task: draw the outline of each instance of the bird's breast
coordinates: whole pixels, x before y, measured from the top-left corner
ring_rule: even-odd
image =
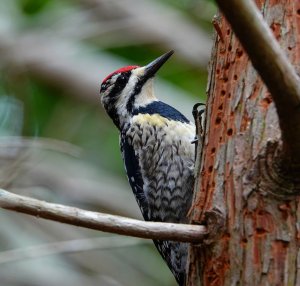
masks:
[[[186,210],[191,198],[191,178],[193,178],[194,156],[194,147],[191,143],[195,135],[195,128],[192,124],[171,120],[156,114],[140,114],[133,117],[126,136],[133,147],[135,154],[138,159],[139,164],[144,183],[144,192],[149,204],[149,208],[152,212],[148,215],[152,220],[175,221],[182,217]]]
[[[155,144],[152,140],[161,141],[170,146],[176,144],[186,148],[185,152],[195,152],[191,142],[194,138],[195,134],[195,127],[192,123],[188,123],[172,120],[164,117],[158,114],[138,114],[132,118],[130,127],[127,133],[128,136],[132,138],[132,144],[138,146],[140,145],[145,147],[146,146]]]

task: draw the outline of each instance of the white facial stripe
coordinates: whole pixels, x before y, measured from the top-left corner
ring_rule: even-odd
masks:
[[[154,94],[153,85],[153,79],[149,79],[145,84],[142,89],[140,94],[137,96],[134,103],[134,107],[136,108],[143,107],[154,101],[157,101],[157,99]]]
[[[118,100],[116,104],[116,108],[118,111],[120,115],[124,116],[127,114],[127,110],[126,106],[129,99],[131,95],[138,80],[138,77],[134,76],[132,74],[127,84],[121,93]]]
[[[132,71],[132,74],[138,77],[140,77],[144,75],[145,73],[145,67],[139,67],[141,68],[137,68]]]
[[[117,74],[113,75],[110,79],[111,84],[112,83],[115,83],[120,74]]]

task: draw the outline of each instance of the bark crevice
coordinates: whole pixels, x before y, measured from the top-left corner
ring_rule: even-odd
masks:
[[[224,233],[226,228],[225,227],[226,220],[224,215],[220,209],[216,208],[211,209],[213,210],[207,211],[206,211],[204,215],[204,219],[201,224],[206,226],[207,228],[207,236],[206,234],[203,240],[203,244],[208,245],[212,244],[218,240]]]
[[[258,184],[258,188],[260,191],[271,195],[278,199],[285,200],[289,200],[294,198],[300,194],[300,166],[295,166],[294,164],[291,168],[291,162],[287,162],[286,158],[283,157],[284,154],[280,145],[278,141],[269,141],[266,146],[265,151],[258,159],[258,165],[260,176],[260,180]]]

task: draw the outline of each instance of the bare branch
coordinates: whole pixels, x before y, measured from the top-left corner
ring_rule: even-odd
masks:
[[[185,242],[201,242],[206,234],[206,227],[199,225],[190,225],[170,223],[150,222],[146,222],[119,216],[112,215],[88,211],[83,210],[73,207],[50,203],[10,193],[0,188],[0,206],[1,208],[23,213],[42,218],[68,224],[107,232],[143,238],[154,239],[171,240]]]
[[[49,150],[67,154],[74,157],[79,157],[82,152],[81,148],[75,145],[68,142],[51,138],[36,137],[36,138],[16,136],[6,136],[8,137],[1,136],[0,141],[0,149],[1,147],[0,155],[4,157],[6,153],[10,152],[9,154],[18,152],[22,148],[36,148]],[[2,150],[7,149],[9,150]]]
[[[113,38],[117,39],[118,46],[122,43],[152,43],[159,42],[164,46],[173,49],[191,63],[203,66],[207,64],[208,59],[211,48],[211,40],[205,31],[200,27],[196,25],[187,17],[181,12],[170,5],[165,5],[159,1],[139,0],[125,0],[121,1],[115,0],[106,1],[100,0],[81,0],[80,2],[84,5],[92,8],[92,15],[97,16],[100,25],[97,27],[97,31],[103,34],[103,30],[109,25],[111,29],[108,36],[101,43],[102,47],[104,41],[111,45],[114,44],[110,42]],[[60,26],[70,28],[74,22],[73,19],[72,24]],[[76,30],[77,35],[82,29],[82,24],[80,28]],[[172,31],[176,25],[176,34]]]
[[[116,58],[104,52],[94,54],[89,50],[87,45],[62,37],[57,36],[53,33],[46,34],[42,31],[36,32],[21,33],[23,34],[16,37],[5,33],[0,33],[0,64],[9,68],[9,70],[18,73],[26,71],[48,84],[63,89],[66,95],[74,97],[82,101],[88,102],[94,105],[99,105],[99,95],[100,81],[109,73],[113,70],[131,63]],[[193,101],[189,100],[186,92],[175,87],[171,84],[158,80],[157,87],[162,90],[161,99],[167,102],[171,99],[167,95],[172,93],[172,105],[176,108],[180,109],[184,114],[189,114]],[[84,50],[86,57],[80,57]]]
[[[291,161],[295,165],[300,165],[300,114],[299,110],[300,102],[300,90],[299,79],[294,68],[280,47],[256,6],[254,1],[250,0],[215,0],[226,17],[250,58],[254,66],[262,78],[272,95],[279,117],[279,121],[282,133],[283,146],[286,159]]]
[[[136,246],[142,244],[148,243],[150,241],[130,237],[128,238],[113,236],[105,237],[99,237],[83,239],[70,240],[44,244],[37,245],[9,250],[0,252],[0,264],[9,263],[28,259],[32,259],[50,255],[72,253],[95,250],[102,250],[120,248]]]

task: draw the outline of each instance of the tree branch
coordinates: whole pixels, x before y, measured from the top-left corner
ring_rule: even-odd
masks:
[[[184,242],[201,242],[207,233],[206,231],[206,227],[199,225],[191,225],[170,223],[150,222],[146,222],[119,216],[87,211],[72,207],[56,204],[46,202],[10,193],[0,188],[0,206],[1,208],[23,213],[42,218],[59,222],[106,232],[143,238],[179,241]]]
[[[0,264],[10,263],[18,261],[22,261],[30,259],[33,259],[45,256],[59,254],[67,254],[79,252],[82,252],[106,249],[112,249],[130,247],[150,243],[150,240],[144,240],[130,237],[126,238],[118,236],[105,236],[101,237],[90,238],[71,240],[54,242],[54,243],[41,244],[32,246],[13,249],[0,252]]]
[[[252,0],[215,0],[226,17],[250,58],[254,66],[262,78],[272,95],[278,114],[280,127],[282,132],[283,150],[286,160],[299,167],[300,163],[300,114],[299,110],[300,104],[300,90],[299,79],[294,68],[280,47],[264,19]]]

